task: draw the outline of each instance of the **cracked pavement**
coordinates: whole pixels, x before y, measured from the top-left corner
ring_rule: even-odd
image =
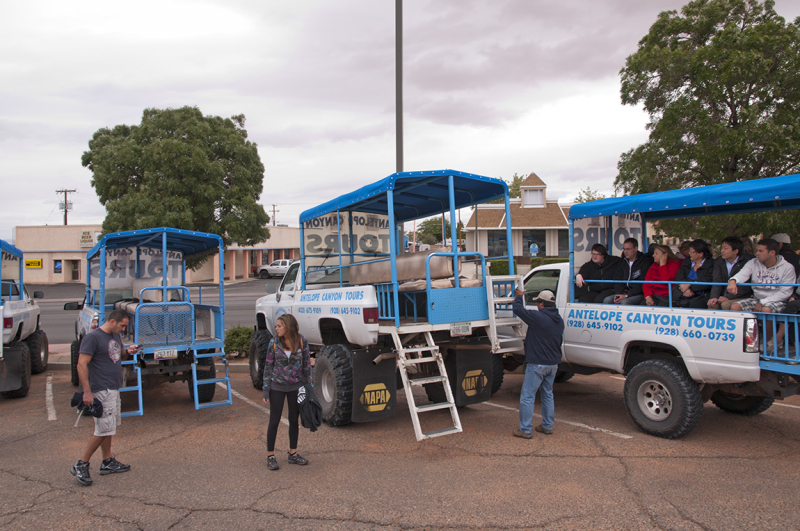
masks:
[[[800,485],[797,469],[800,456],[800,397],[795,397],[755,417],[734,417],[707,403],[699,426],[688,437],[665,441],[639,433],[626,414],[622,399],[623,382],[605,375],[579,376],[556,387],[556,418],[603,429],[626,438],[557,421],[553,436],[536,435],[531,441],[512,437],[522,376],[511,373],[491,402],[459,409],[464,433],[416,442],[402,391],[395,419],[338,428],[323,427],[314,434],[301,427],[299,452],[311,462],[305,467],[287,464],[287,427],[281,424],[276,450],[280,471],[266,469],[266,413],[234,397],[234,405],[194,411],[185,384],[166,384],[144,393],[144,416],[124,418],[112,449],[118,459],[133,466],[129,473],[99,476],[99,453],[92,459],[93,486],[80,486],[68,472],[92,433],[92,419],[84,419],[74,429],[75,411],[67,406],[73,391],[67,371],[52,372],[57,420],[48,422],[45,407],[45,375],[35,376],[29,396],[16,400],[0,399],[0,528],[7,529],[293,529],[391,530],[598,529],[794,529],[799,516],[793,499]],[[260,392],[253,389],[246,374],[232,374],[234,389],[253,401],[260,401]],[[447,412],[429,414],[433,425],[448,418]]]

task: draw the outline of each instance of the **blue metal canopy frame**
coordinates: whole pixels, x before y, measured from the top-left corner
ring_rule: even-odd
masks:
[[[0,250],[1,250],[19,258],[19,279],[20,287],[18,296],[19,300],[23,300],[24,286],[23,273],[24,267],[23,252],[19,249],[3,240],[0,240]],[[2,255],[0,252],[0,270],[2,270]],[[9,290],[9,299],[10,301],[12,296]],[[2,305],[1,301],[0,305]]]
[[[644,220],[652,220],[728,214],[735,214],[800,208],[800,174],[766,178],[692,188],[666,191],[600,200],[576,204],[571,207],[569,213],[570,220],[594,217],[639,213]]]

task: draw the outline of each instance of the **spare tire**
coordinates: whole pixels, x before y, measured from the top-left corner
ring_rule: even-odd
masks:
[[[711,395],[711,401],[720,409],[727,412],[744,416],[751,416],[759,414],[769,409],[774,402],[774,398],[768,397],[735,395],[718,390]]]

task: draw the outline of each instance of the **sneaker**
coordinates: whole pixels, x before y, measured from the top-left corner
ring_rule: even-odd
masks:
[[[552,429],[547,429],[540,425],[535,426],[535,431],[539,433],[542,433],[548,435],[554,434]]]
[[[308,465],[308,460],[304,458],[297,453],[296,452],[294,453],[289,453],[288,460],[290,464],[304,465]]]
[[[106,460],[102,461],[99,472],[101,475],[105,475],[113,473],[121,473],[129,471],[131,467],[127,464],[123,464],[117,461],[114,456],[112,456]]]
[[[90,465],[88,462],[84,462],[80,459],[76,464],[71,467],[70,472],[76,479],[80,483],[84,485],[91,485],[93,481],[90,475],[89,469]]]
[[[277,470],[280,468],[274,455],[270,455],[267,457],[267,461],[268,469],[271,470]]]
[[[522,431],[519,429],[515,429],[512,434],[516,437],[518,437],[526,439],[530,439],[532,438],[532,434],[527,432]]]

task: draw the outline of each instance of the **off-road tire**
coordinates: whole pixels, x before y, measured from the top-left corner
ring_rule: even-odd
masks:
[[[350,350],[345,344],[324,345],[316,355],[313,376],[315,393],[322,407],[323,418],[329,426],[340,426],[350,424],[351,420],[353,393],[353,371]]]
[[[770,397],[750,396],[734,395],[718,390],[711,395],[711,401],[720,409],[729,413],[745,416],[751,416],[759,414],[769,409],[774,402],[774,399]]]
[[[263,382],[264,364],[269,344],[272,338],[271,333],[267,330],[256,330],[251,339],[249,351],[249,368],[251,381],[255,389],[259,390],[263,390]]]
[[[41,330],[37,330],[25,340],[29,348],[31,356],[31,370],[32,374],[39,374],[44,372],[47,368],[49,357],[49,343],[46,334]]]
[[[216,372],[215,363],[213,358],[201,358],[197,360],[197,366],[211,366],[211,371],[198,371],[198,380],[211,379],[216,378]],[[216,383],[198,386],[198,403],[206,403],[213,400],[216,388]],[[193,381],[190,371],[189,378],[187,381],[189,390],[190,398],[194,401],[194,390]]]
[[[504,370],[509,372],[513,372],[523,364],[512,356],[504,356],[503,359],[503,366]]]
[[[77,368],[78,364],[79,354],[80,340],[76,340],[71,343],[70,348],[70,362],[71,382],[73,386],[78,386],[80,382]]]
[[[271,278],[271,277],[270,273],[266,270],[261,270],[259,273],[259,277],[262,279],[267,279]]]
[[[680,362],[667,359],[650,359],[637,364],[627,375],[624,388],[624,399],[627,412],[635,424],[645,433],[664,438],[678,438],[691,432],[700,420],[703,407],[701,394],[697,385],[690,377],[684,366]]]
[[[443,403],[447,401],[446,394],[444,390],[444,386],[442,382],[435,383],[425,384],[423,386],[426,393],[428,400],[432,403]]]
[[[31,366],[30,362],[31,356],[30,351],[27,344],[23,342],[15,342],[10,343],[9,347],[14,348],[20,347],[22,349],[21,360],[24,369],[21,375],[21,386],[17,389],[0,393],[5,398],[21,398],[26,396],[29,392],[31,381]]]
[[[556,376],[553,383],[563,383],[569,381],[573,377],[575,373],[566,371],[557,371]]]
[[[504,363],[502,355],[498,355],[492,354],[492,381],[490,394],[493,395],[501,388],[504,380]]]

